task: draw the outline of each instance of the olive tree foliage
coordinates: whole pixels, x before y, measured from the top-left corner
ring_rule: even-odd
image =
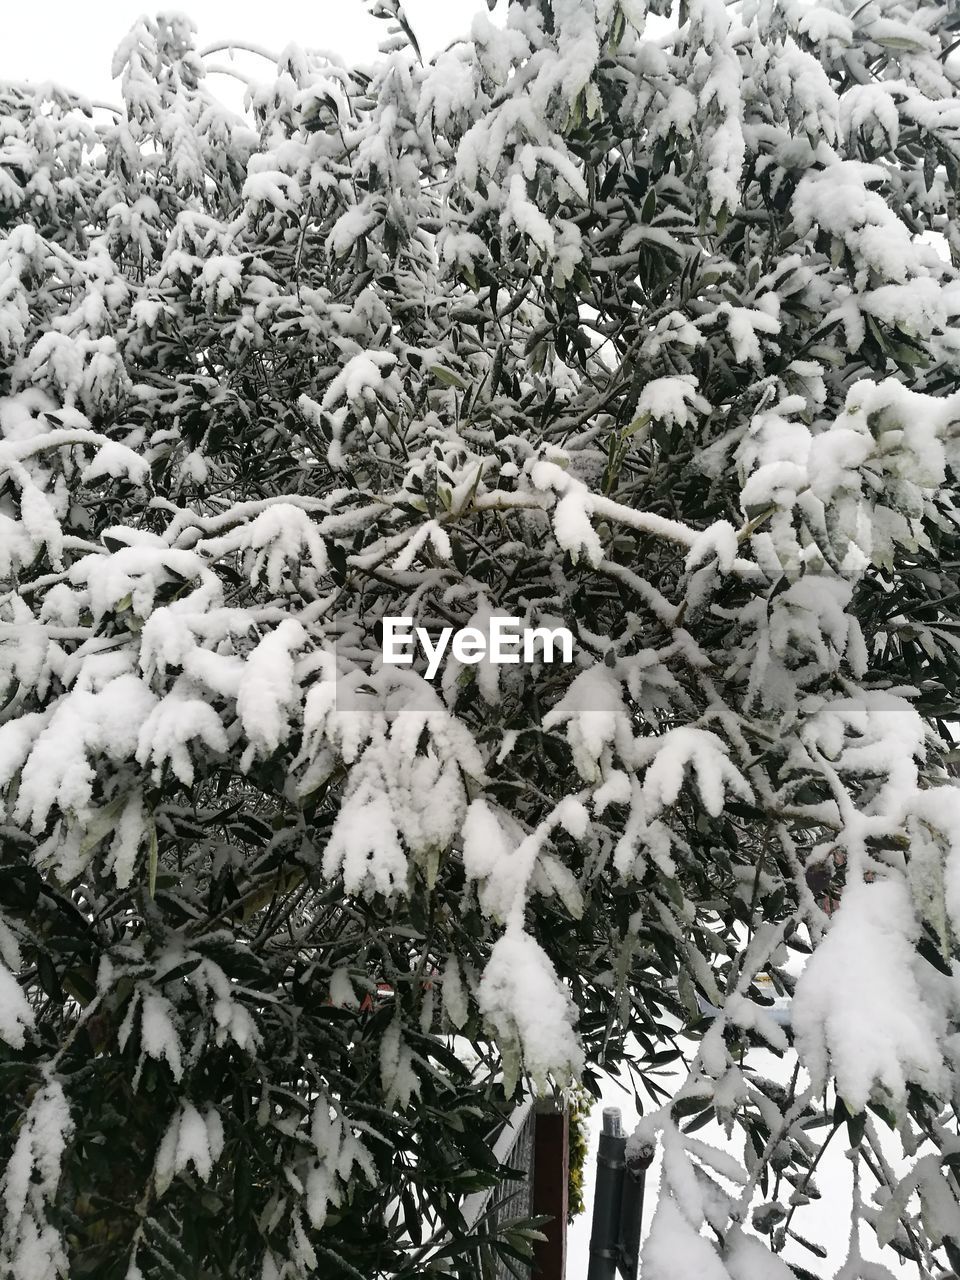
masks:
[[[960,117],[956,15],[940,3],[771,0],[545,0],[511,7],[505,27],[478,13],[469,37],[425,61],[401,10],[384,0],[391,33],[377,64],[356,68],[291,44],[249,89],[242,118],[220,105],[184,17],[141,19],[116,51],[122,108],[108,113],[57,87],[0,86],[0,1270],[16,1279],[480,1275],[486,1255],[460,1215],[464,1196],[497,1180],[484,1138],[524,1084],[546,1091],[628,1064],[646,1113],[634,1141],[662,1148],[662,1177],[642,1267],[645,1280],[879,1276],[876,1249],[927,1276],[958,1262],[960,819],[949,732],[957,690],[960,563],[954,495],[960,339]],[[382,618],[408,616],[431,633],[506,616],[575,633],[574,663],[444,663],[438,677],[382,662]],[[849,1256],[828,1258],[803,1225],[827,1141],[847,1144],[854,1173]],[[792,997],[787,1019],[771,1008],[762,977]],[[529,1241],[510,1227],[502,1249],[522,1257]]]

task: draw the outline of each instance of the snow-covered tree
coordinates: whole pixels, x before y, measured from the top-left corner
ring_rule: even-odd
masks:
[[[875,1280],[877,1243],[929,1276],[960,1261],[960,808],[950,734],[960,673],[960,556],[955,499],[960,390],[960,113],[956,9],[917,0],[544,0],[511,6],[505,27],[479,12],[467,38],[427,62],[395,0],[379,3],[391,32],[377,65],[354,67],[292,45],[249,87],[242,119],[220,105],[184,17],[141,19],[115,54],[123,108],[109,113],[56,86],[0,85],[0,1273],[21,1280],[74,1276],[477,1276],[477,1238],[461,1236],[460,1201],[496,1176],[482,1139],[524,1079],[544,1090],[629,1063],[648,1109],[635,1140],[660,1144],[664,1170],[643,1263],[644,1280],[787,1280],[815,1273]],[[382,619],[484,629],[499,615],[574,632],[574,663],[444,663],[437,677],[382,662]],[[822,1263],[803,1229],[821,1150],[839,1133],[855,1169],[849,1256]],[[762,994],[766,978],[792,997],[787,1024]],[[725,1140],[692,1136],[719,1119]]]

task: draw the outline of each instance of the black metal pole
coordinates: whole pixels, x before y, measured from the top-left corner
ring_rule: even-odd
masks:
[[[603,1112],[603,1128],[599,1138],[588,1273],[587,1280],[615,1280],[619,1253],[620,1220],[625,1161],[624,1155],[626,1140],[622,1132],[620,1113],[617,1108],[605,1108]]]
[[[646,1172],[652,1162],[655,1148],[651,1145],[625,1151],[625,1172],[623,1177],[619,1231],[619,1265],[623,1280],[638,1280],[639,1252]]]

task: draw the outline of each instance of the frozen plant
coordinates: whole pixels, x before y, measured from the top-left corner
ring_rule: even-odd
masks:
[[[239,117],[219,102],[186,17],[140,18],[117,50],[115,113],[57,86],[0,85],[0,1269],[18,1280],[206,1275],[269,1278],[479,1276],[490,1241],[457,1230],[463,1198],[501,1176],[485,1142],[521,1085],[545,1091],[630,1064],[665,1164],[642,1271],[646,1280],[806,1276],[804,1260],[846,1280],[879,1276],[878,1248],[929,1276],[960,1264],[956,1108],[960,1101],[960,802],[951,732],[960,670],[960,555],[955,494],[960,393],[960,110],[956,6],[919,1],[519,0],[433,57],[395,0],[377,0],[389,34],[379,61],[359,67],[293,44],[262,58]],[[431,636],[503,618],[574,637],[573,662],[481,663],[383,663],[383,619],[406,618]],[[854,1164],[848,1255],[825,1260],[805,1221],[821,1147],[839,1134]],[[793,998],[789,1020],[772,1012],[761,977]],[[779,1083],[758,1070],[759,1050],[785,1060]]]

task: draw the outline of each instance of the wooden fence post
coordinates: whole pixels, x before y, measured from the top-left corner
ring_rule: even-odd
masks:
[[[565,1108],[557,1110],[552,1103],[538,1104],[535,1119],[533,1174],[533,1214],[550,1216],[550,1221],[539,1228],[547,1238],[535,1246],[532,1280],[565,1280],[566,1239],[568,1204],[569,1136],[569,1111]]]

